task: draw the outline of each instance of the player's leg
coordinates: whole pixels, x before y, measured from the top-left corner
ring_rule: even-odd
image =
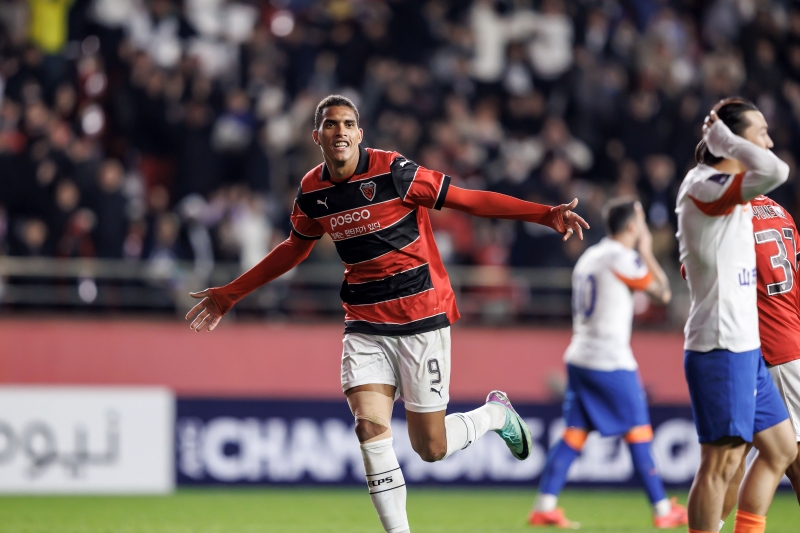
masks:
[[[483,406],[469,412],[446,415],[446,408],[449,401],[450,366],[450,331],[448,327],[417,335],[391,338],[391,356],[396,358],[401,384],[401,393],[406,407],[409,436],[413,448],[423,460],[430,462],[441,460],[469,446],[489,431],[497,431],[508,443],[515,440],[516,450],[508,444],[519,458],[525,458],[530,453],[531,441],[527,428],[511,406],[504,394],[497,391],[492,392]]]
[[[713,532],[718,530],[725,495],[744,457],[745,443],[740,437],[727,437],[712,443],[701,443],[701,460],[699,468],[690,490],[687,507],[690,532]]]
[[[770,367],[769,371],[787,409],[793,428],[798,446],[798,451],[800,451],[800,360],[795,360],[783,364]],[[787,469],[786,474],[790,481],[799,503],[800,503],[800,454]]]
[[[795,494],[799,504],[800,504],[800,444],[798,444],[798,456],[786,470],[786,474],[790,481]]]
[[[755,533],[764,532],[766,525],[766,515],[778,485],[787,469],[797,456],[797,447],[795,435],[784,403],[762,359],[758,359],[757,384],[755,399],[755,413],[753,431],[753,443],[758,452],[746,474],[739,492],[738,507],[734,529],[735,533]]]
[[[719,525],[719,530],[721,530],[725,522],[736,505],[738,498],[739,489],[746,469],[746,458],[752,448],[752,444],[747,444],[742,460],[739,467],[730,482],[723,503],[723,509]]]
[[[406,509],[406,488],[402,472],[392,446],[391,420],[392,408],[396,397],[395,372],[385,353],[380,337],[360,334],[346,334],[343,342],[342,385],[355,420],[355,431],[360,443],[370,497],[385,531],[393,533],[404,533],[409,531]]]
[[[609,387],[614,394],[615,401],[608,404],[615,407],[614,411],[622,414],[606,415],[608,419],[617,419],[628,422],[629,429],[623,434],[630,451],[635,473],[643,486],[653,509],[653,522],[657,528],[673,528],[687,524],[687,513],[685,507],[677,503],[676,499],[671,500],[666,497],[662,479],[656,467],[652,454],[653,431],[650,421],[647,399],[638,371],[620,370],[609,376]]]
[[[666,497],[662,479],[657,470],[652,454],[652,449],[653,432],[650,424],[636,426],[628,431],[624,437],[629,447],[635,472],[643,486],[653,509],[654,525],[659,528],[672,528],[687,524],[687,513],[685,507],[677,503],[673,497],[672,501]]]
[[[718,529],[727,490],[743,460],[747,441],[752,440],[752,432],[755,415],[755,405],[754,392],[757,380],[757,363],[760,359],[760,349],[749,352],[735,353],[725,350],[714,350],[707,352],[695,352],[686,350],[684,362],[685,372],[692,403],[693,416],[701,446],[701,462],[690,491],[687,507],[690,532],[714,532]]]
[[[546,526],[553,525],[565,528],[576,528],[580,525],[566,518],[563,509],[558,507],[558,498],[566,482],[570,466],[579,455],[588,435],[588,431],[580,427],[567,427],[559,441],[550,448],[540,480],[537,494],[533,508],[528,518],[528,524],[536,526]]]
[[[568,378],[562,410],[562,415],[567,426],[558,442],[550,448],[540,480],[536,499],[528,520],[530,525],[555,525],[561,527],[571,527],[579,525],[566,518],[562,509],[557,506],[559,495],[566,482],[570,466],[579,455],[587,439],[591,423],[581,401],[580,377],[568,368]]]

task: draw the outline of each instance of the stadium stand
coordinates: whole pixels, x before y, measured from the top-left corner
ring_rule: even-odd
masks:
[[[252,265],[287,234],[288,210],[302,174],[321,159],[310,135],[313,109],[320,96],[341,91],[359,104],[367,146],[398,150],[419,163],[455,175],[460,186],[493,190],[552,205],[578,196],[586,220],[601,228],[599,208],[610,194],[637,194],[643,199],[661,261],[676,257],[674,198],[679,178],[690,165],[703,114],[721,96],[738,93],[753,100],[765,112],[780,157],[794,167],[800,145],[800,7],[789,2],[697,2],[593,1],[487,2],[425,1],[365,2],[106,0],[15,1],[0,4],[0,253],[8,256],[141,260],[160,281],[155,285],[174,287],[188,260],[198,286],[209,280],[214,264],[236,262],[242,270]],[[530,224],[476,219],[448,209],[432,215],[437,242],[447,264],[490,267],[571,267],[582,251],[602,236],[599,230],[560,246],[557,234]],[[322,240],[309,260],[321,266],[338,264],[331,241]],[[796,207],[797,181],[793,180],[772,195],[781,205]]]

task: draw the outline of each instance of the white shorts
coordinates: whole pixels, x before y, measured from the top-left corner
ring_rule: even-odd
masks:
[[[800,442],[800,360],[796,360],[771,367],[768,367],[773,379],[784,402],[787,408],[792,425],[798,442]]]
[[[421,334],[394,337],[356,333],[349,333],[344,335],[341,377],[343,391],[365,384],[387,384],[397,387],[395,399],[402,398],[408,411],[423,413],[445,410],[449,400],[450,364],[450,326]]]

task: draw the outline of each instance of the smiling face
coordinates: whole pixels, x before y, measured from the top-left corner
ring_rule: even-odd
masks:
[[[346,106],[329,106],[323,110],[320,122],[319,128],[311,133],[315,142],[320,147],[327,163],[340,167],[352,163],[354,169],[358,161],[359,151],[358,147],[363,137],[363,132],[358,126],[356,114],[352,109]]]
[[[751,110],[744,113],[746,121],[750,124],[741,134],[742,137],[762,148],[767,149],[771,149],[774,144],[768,133],[768,125],[762,113],[755,110]]]

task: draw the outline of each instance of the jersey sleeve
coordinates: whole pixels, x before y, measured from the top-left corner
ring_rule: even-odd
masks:
[[[638,253],[631,251],[629,253],[619,254],[615,258],[611,266],[612,271],[616,277],[632,290],[645,291],[650,284],[653,278],[647,267],[642,260]]]
[[[292,213],[290,218],[292,227],[292,232],[301,239],[310,240],[316,240],[321,238],[325,233],[324,229],[320,223],[306,215],[302,208],[302,190],[299,190],[295,200]]]
[[[437,171],[427,169],[406,158],[401,155],[397,154],[390,166],[393,182],[398,193],[403,202],[410,203],[429,208],[438,210],[442,208],[451,181],[451,177]]]
[[[701,212],[710,217],[724,216],[730,214],[735,206],[747,203],[742,199],[742,188],[744,173],[734,175],[721,173],[712,175],[706,179],[692,184],[688,191],[688,196]]]

